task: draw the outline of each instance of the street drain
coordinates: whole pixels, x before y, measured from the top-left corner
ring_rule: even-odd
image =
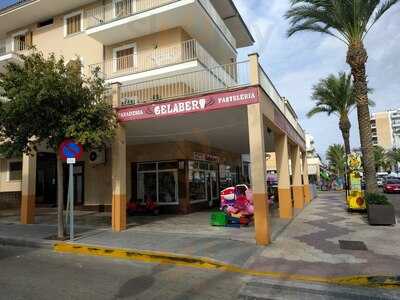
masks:
[[[366,251],[368,250],[364,242],[360,241],[353,241],[339,240],[339,245],[341,249],[348,250],[355,250]]]

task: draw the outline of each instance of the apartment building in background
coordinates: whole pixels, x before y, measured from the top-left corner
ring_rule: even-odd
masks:
[[[0,73],[8,62],[21,62],[18,53],[29,53],[31,45],[46,55],[52,53],[65,57],[66,61],[79,59],[85,67],[84,72],[87,76],[96,68],[110,86],[109,99],[116,111],[119,123],[114,143],[95,150],[95,156],[88,152],[74,167],[75,201],[77,207],[112,210],[112,228],[118,232],[126,227],[125,203],[130,200],[142,201],[151,198],[167,212],[185,213],[217,205],[221,188],[239,183],[242,175],[242,154],[249,154],[252,167],[251,183],[256,200],[265,197],[265,153],[275,151],[280,159],[281,215],[292,216],[287,169],[288,160],[291,154],[294,173],[295,204],[300,208],[309,199],[308,176],[302,181],[301,165],[306,165],[306,141],[305,134],[290,103],[281,96],[262,68],[257,54],[250,54],[245,61],[237,61],[237,50],[254,44],[254,40],[232,0],[108,0],[104,1],[82,0],[57,1],[45,0],[25,0],[0,11]],[[55,205],[57,196],[56,187],[56,154],[43,147],[35,155],[0,159],[0,202],[11,206],[21,202],[21,223],[34,223],[34,208],[38,205]],[[257,231],[257,242],[266,244],[267,217],[264,200],[259,203],[256,218],[260,220]]]
[[[371,117],[371,124],[373,143],[374,145],[378,145],[382,147],[387,150],[390,150],[394,148],[400,148],[400,109],[387,110],[389,111],[379,112],[373,113]]]

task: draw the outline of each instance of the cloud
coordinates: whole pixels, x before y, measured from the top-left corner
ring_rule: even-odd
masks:
[[[315,137],[316,147],[320,153],[324,154],[328,146],[333,143],[342,143],[341,134],[337,126],[338,120],[333,116],[329,118],[323,115],[307,119],[306,112],[314,105],[310,98],[313,85],[320,79],[330,74],[349,70],[346,60],[346,46],[338,40],[332,37],[316,33],[300,33],[288,39],[286,35],[289,24],[283,16],[289,7],[289,0],[234,0],[245,21],[256,40],[256,44],[252,47],[239,50],[239,59],[246,59],[248,53],[255,51],[259,52],[262,65],[281,94],[289,98],[299,116],[300,121],[304,129]],[[400,49],[400,4],[390,10],[375,26],[367,36],[366,45],[369,55],[369,60],[367,66],[369,85],[374,88],[373,99],[377,104],[373,111],[381,111],[391,108],[400,107],[400,61],[398,57]],[[352,122],[351,143],[354,148],[360,146],[356,113],[353,112],[350,117]]]

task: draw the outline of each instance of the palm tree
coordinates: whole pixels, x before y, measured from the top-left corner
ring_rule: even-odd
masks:
[[[391,161],[390,161],[386,151],[385,150],[382,146],[376,145],[374,147],[374,154],[375,168],[377,172],[382,169],[386,171],[391,168]]]
[[[339,177],[344,175],[345,173],[346,156],[345,151],[343,145],[338,144],[334,144],[329,146],[327,151],[326,153],[326,157],[329,163],[329,165],[331,169],[335,174],[335,175]]]
[[[308,112],[307,116],[311,117],[319,113],[327,113],[328,115],[335,114],[339,117],[339,127],[341,131],[344,142],[345,150],[346,154],[350,154],[350,134],[351,124],[348,116],[356,104],[351,79],[351,74],[347,74],[342,72],[337,77],[333,74],[324,79],[320,80],[313,88],[313,92],[312,99],[316,102],[315,107]]]
[[[394,149],[388,152],[387,155],[389,160],[391,164],[395,166],[396,172],[400,171],[399,170],[400,158],[400,148],[396,149]]]
[[[377,192],[376,174],[373,153],[373,148],[370,121],[370,114],[368,102],[368,91],[366,69],[366,64],[368,57],[367,52],[364,46],[364,40],[367,34],[375,23],[394,5],[400,1],[400,0],[291,0],[291,7],[284,17],[289,18],[291,27],[288,31],[288,37],[300,31],[308,31],[324,33],[337,38],[346,44],[348,48],[346,61],[350,65],[353,78],[358,117],[362,153],[367,192]]]

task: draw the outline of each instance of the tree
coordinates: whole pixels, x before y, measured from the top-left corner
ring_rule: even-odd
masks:
[[[400,148],[396,149],[394,149],[388,152],[387,155],[389,160],[391,164],[395,166],[397,172],[399,171],[400,157]]]
[[[5,68],[5,72],[0,75],[0,96],[4,100],[0,102],[0,143],[3,154],[10,156],[20,155],[21,153],[30,154],[35,151],[39,145],[45,145],[57,153],[60,144],[66,138],[72,138],[83,145],[85,149],[94,148],[109,140],[113,137],[116,124],[115,113],[104,97],[106,88],[104,82],[98,75],[98,70],[93,71],[92,76],[85,76],[81,74],[82,65],[78,59],[67,64],[63,57],[57,59],[53,53],[46,58],[41,53],[33,50],[30,55],[21,55],[22,64],[10,63]],[[63,216],[62,163],[58,156],[57,172],[58,186],[58,235],[61,239],[64,235]]]
[[[386,152],[384,148],[378,145],[375,145],[374,148],[374,155],[375,167],[377,172],[381,169],[385,170],[385,171],[390,169],[391,165],[391,163]]]
[[[351,150],[350,145],[350,135],[351,123],[348,117],[351,111],[355,106],[355,100],[351,78],[351,74],[347,74],[343,72],[337,75],[337,77],[333,74],[324,79],[321,79],[318,84],[314,85],[312,99],[316,102],[314,107],[308,112],[307,116],[311,117],[319,113],[326,113],[329,115],[334,114],[339,117],[339,128],[343,137],[346,154],[350,154]]]
[[[291,0],[291,7],[285,15],[290,21],[290,28],[288,31],[288,37],[300,31],[308,31],[324,33],[339,39],[346,44],[348,48],[346,61],[350,65],[354,83],[354,88],[356,101],[362,153],[367,192],[372,193],[378,191],[373,153],[372,137],[370,123],[370,114],[368,102],[368,90],[366,70],[366,65],[368,57],[367,52],[364,46],[364,40],[367,34],[375,23],[394,5],[400,1],[400,0],[297,0]]]
[[[343,146],[343,145],[338,144],[334,144],[329,146],[326,155],[327,160],[328,160],[331,171],[333,171],[337,177],[343,176],[345,173],[345,167],[346,159],[345,150]]]

